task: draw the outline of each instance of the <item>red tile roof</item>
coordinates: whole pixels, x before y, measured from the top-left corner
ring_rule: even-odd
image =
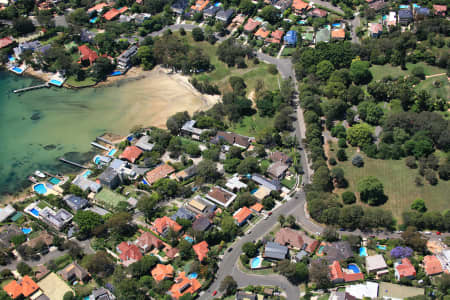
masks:
[[[137,240],[136,245],[142,249],[146,251],[147,251],[152,247],[160,249],[163,245],[163,241],[159,239],[155,236],[152,234],[148,232],[144,232]]]
[[[250,209],[256,212],[261,212],[264,207],[262,204],[257,202],[258,203],[256,203],[250,207]]]
[[[12,44],[13,42],[13,40],[9,37],[5,37],[0,39],[0,48],[3,48],[8,46]]]
[[[88,9],[88,13],[90,13],[94,11],[100,12],[104,9],[103,8],[110,6],[106,3],[102,2],[103,3],[99,3],[92,7]]]
[[[271,32],[267,30],[261,27],[261,29],[260,27],[254,35],[257,37],[260,37],[264,39],[267,38],[270,33]]]
[[[370,29],[371,33],[377,34],[383,31],[383,27],[382,24],[376,23],[370,23]]]
[[[327,11],[317,8],[314,8],[311,12],[311,13],[313,16],[322,17],[326,17],[327,15]]]
[[[173,276],[174,268],[170,265],[157,264],[155,268],[151,271],[152,276],[157,282],[161,281],[165,279],[172,278]]]
[[[271,37],[276,40],[280,40],[280,42],[284,34],[284,31],[282,30],[276,30],[271,33]]]
[[[429,256],[425,256],[423,260],[424,268],[427,275],[434,275],[439,274],[443,272],[442,266],[439,260],[436,256],[432,255],[427,255]]]
[[[178,299],[182,296],[188,293],[193,294],[198,290],[201,288],[201,284],[199,283],[197,279],[190,279],[186,277],[185,272],[181,272],[177,278],[175,280],[176,283],[170,288],[169,292],[172,297]]]
[[[306,243],[307,245],[304,250],[309,253],[313,253],[317,247],[319,243],[318,241],[308,236],[303,232],[294,230],[289,228],[281,228],[277,233],[275,239],[276,242],[282,245],[288,245],[295,248],[299,249],[303,248]]]
[[[400,278],[407,277],[412,277],[416,275],[416,271],[414,267],[408,258],[404,258],[401,260],[401,264],[400,264],[395,267],[398,273]]]
[[[128,10],[128,7],[124,6],[118,10],[118,9],[113,8],[107,12],[103,15],[104,18],[109,21],[115,18],[122,13]]]
[[[194,251],[196,254],[199,260],[199,261],[203,261],[204,258],[207,257],[207,253],[209,252],[208,245],[209,244],[205,241],[203,241],[199,243],[192,246]]]
[[[91,64],[99,57],[95,51],[91,49],[86,45],[82,45],[78,47],[78,49],[81,54],[81,58],[80,58],[82,61],[87,60],[89,60],[90,65]]]
[[[201,12],[209,5],[210,1],[208,0],[197,0],[195,4],[191,6],[191,9],[197,11],[197,12]]]
[[[158,234],[162,234],[167,230],[170,228],[175,231],[178,232],[182,229],[182,226],[178,224],[178,223],[166,216],[164,216],[164,217],[156,219],[153,224],[153,228]]]
[[[255,31],[256,28],[260,25],[261,25],[261,22],[255,20],[251,18],[249,18],[247,22],[244,26],[244,31],[251,32]]]
[[[121,242],[117,247],[120,253],[119,257],[123,262],[132,261],[138,261],[142,258],[142,254],[137,246],[128,242]]]
[[[342,271],[341,267],[338,261],[334,261],[329,267],[330,273],[330,280],[333,281],[339,280],[343,281],[344,279],[344,275]]]
[[[127,146],[122,154],[120,154],[119,158],[122,159],[128,160],[129,162],[134,163],[140,156],[143,152],[142,150],[135,146]]]
[[[13,299],[15,299],[22,295],[25,297],[29,297],[31,295],[39,289],[39,286],[27,275],[25,275],[19,282],[15,281],[12,281],[3,287],[4,291]]]
[[[178,253],[179,252],[178,248],[171,248],[165,251],[166,255],[166,256],[172,259],[175,258],[175,257]]]
[[[163,164],[158,166],[145,174],[147,183],[151,185],[152,184],[158,180],[164,178],[175,171],[175,169],[171,166],[167,164]]]
[[[233,217],[237,222],[239,224],[243,223],[252,213],[252,212],[248,207],[244,206],[238,212],[233,215]]]
[[[304,2],[301,0],[294,0],[292,4],[292,8],[297,12],[302,12],[308,7],[308,3]]]
[[[435,4],[433,5],[433,9],[434,9],[436,14],[442,14],[444,15],[447,11],[447,6],[445,5],[440,5]]]
[[[332,38],[335,39],[344,39],[345,37],[345,31],[342,27],[341,29],[332,30],[331,35]]]

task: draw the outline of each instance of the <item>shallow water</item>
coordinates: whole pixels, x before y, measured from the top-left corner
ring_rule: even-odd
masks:
[[[117,83],[113,86],[75,90],[54,87],[31,91],[15,95],[12,90],[40,83],[37,79],[21,77],[4,72],[0,73],[0,194],[11,194],[28,185],[27,177],[37,169],[50,172],[61,172],[76,171],[72,167],[58,163],[57,158],[61,156],[81,162],[91,159],[93,155],[90,143],[95,137],[108,131],[124,135],[135,125],[159,125],[165,117],[165,113],[170,114],[183,109],[189,104],[193,110],[201,105],[200,98],[191,92],[160,79],[152,77],[125,83]],[[187,103],[173,106],[177,98]],[[168,97],[173,87],[174,98]]]

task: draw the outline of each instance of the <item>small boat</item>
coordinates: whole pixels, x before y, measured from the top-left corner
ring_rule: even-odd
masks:
[[[37,169],[34,173],[34,175],[40,178],[45,178],[46,176],[45,174],[38,170]]]
[[[31,176],[30,177],[29,175],[28,180],[33,183],[37,183],[37,181],[35,177]]]

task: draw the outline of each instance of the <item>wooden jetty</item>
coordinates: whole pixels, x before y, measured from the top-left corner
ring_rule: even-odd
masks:
[[[44,83],[46,84],[42,84],[28,87],[19,89],[13,90],[14,93],[19,93],[28,91],[42,88],[48,88],[50,87],[49,83]]]
[[[70,161],[62,157],[60,157],[59,160],[65,163],[78,167],[84,169],[88,169],[88,167],[72,161]]]
[[[100,149],[107,151],[112,150],[102,145],[95,142],[91,142],[91,145]]]

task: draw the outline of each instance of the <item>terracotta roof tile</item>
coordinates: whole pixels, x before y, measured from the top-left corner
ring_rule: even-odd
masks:
[[[434,275],[439,274],[443,272],[442,266],[439,260],[436,256],[432,255],[427,255],[429,256],[425,256],[423,260],[424,266],[425,271],[427,275]]]
[[[152,184],[158,180],[164,178],[175,171],[175,169],[171,166],[167,164],[163,164],[158,166],[145,174],[147,182],[151,185]]]
[[[239,224],[243,223],[251,214],[252,216],[252,212],[248,207],[244,206],[238,212],[233,215],[233,217],[237,222]]]
[[[143,151],[137,147],[135,146],[129,146],[127,147],[126,147],[122,154],[120,154],[119,158],[122,159],[128,160],[129,162],[133,163],[142,155]]]
[[[344,39],[345,37],[345,31],[342,27],[341,29],[332,30],[331,35],[332,38],[337,39]]]
[[[249,18],[247,22],[244,26],[244,31],[251,32],[253,32],[260,24],[261,26],[261,22],[255,20],[251,18]],[[219,132],[218,133],[219,135]]]
[[[199,243],[192,246],[193,249],[197,256],[199,261],[203,261],[204,258],[207,257],[207,253],[209,252],[208,245],[209,244],[205,241],[203,241]]]
[[[158,234],[162,234],[171,227],[173,231],[179,232],[182,228],[182,226],[180,225],[175,221],[166,216],[164,216],[164,217],[156,219],[153,224],[153,228]]]
[[[400,278],[407,277],[411,277],[416,275],[416,271],[414,267],[408,258],[404,258],[401,260],[401,264],[400,264],[395,267],[400,277]]]
[[[262,27],[260,27],[255,34],[256,37],[260,37],[264,39],[268,37],[270,33],[271,32]]]
[[[256,212],[261,212],[264,207],[262,204],[257,202],[258,203],[256,203],[250,207],[250,209]]]
[[[151,271],[152,277],[158,282],[168,278],[172,278],[173,276],[174,268],[170,265],[157,264],[155,268]]]
[[[176,283],[170,288],[169,292],[171,296],[177,299],[178,299],[182,296],[188,293],[193,294],[202,287],[201,286],[201,285],[197,279],[190,279],[186,277],[185,272],[181,272],[177,278],[175,280]]]

